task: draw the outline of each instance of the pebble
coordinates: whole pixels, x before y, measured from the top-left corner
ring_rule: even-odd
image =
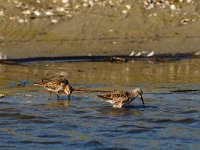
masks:
[[[115,41],[113,41],[112,44],[115,45],[118,43]]]
[[[22,14],[26,15],[30,15],[31,13],[31,11],[29,10],[24,10],[26,11],[22,11]]]
[[[0,10],[0,16],[4,16],[5,15],[3,10]]]
[[[46,16],[50,16],[54,15],[52,11],[50,10],[48,11],[46,11],[45,14]]]
[[[40,13],[37,9],[35,12],[34,10],[34,14],[37,16],[40,16],[41,15],[41,11]]]
[[[36,0],[36,3],[41,3],[41,1],[40,0]]]
[[[128,55],[130,56],[134,56],[135,52],[133,51]]]
[[[186,0],[187,3],[190,3],[194,0]]]
[[[181,20],[181,23],[186,25],[187,24],[193,20],[186,18],[185,18]]]
[[[139,52],[134,56],[139,56],[143,53]]]
[[[128,11],[127,10],[123,10],[122,13],[126,15],[128,14]]]
[[[154,55],[154,51],[150,52],[148,55],[147,53],[147,57],[152,57]]]
[[[26,21],[24,19],[20,18],[18,20],[19,23],[24,23]]]
[[[200,54],[200,52],[197,52],[193,55],[199,56]]]
[[[83,3],[83,7],[89,7],[89,4],[87,3]]]
[[[87,3],[89,3],[90,7],[94,7],[95,4],[94,1],[91,0]]]
[[[4,40],[4,36],[0,36],[0,40]]]
[[[7,56],[4,54],[0,52],[0,60],[3,60],[7,59]]]
[[[170,9],[173,11],[177,10],[176,9],[176,7],[173,3],[171,6],[170,4]]]
[[[62,0],[62,3],[66,4],[64,3],[69,3],[69,0]]]
[[[150,16],[148,17],[156,17],[157,15],[157,13],[153,13],[148,15]]]
[[[58,23],[58,20],[56,19],[51,19],[51,23]]]
[[[131,10],[131,5],[125,5],[125,7],[129,10]]]
[[[63,7],[59,7],[55,9],[59,12],[64,12],[65,10],[65,8]]]
[[[108,32],[113,33],[115,31],[113,29],[109,29]]]

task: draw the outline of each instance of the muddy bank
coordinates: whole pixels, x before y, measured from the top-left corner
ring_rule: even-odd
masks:
[[[191,0],[165,0],[161,1],[135,0],[131,1],[127,0],[107,1],[109,0],[98,1],[88,0],[76,2],[71,0],[29,1],[21,0],[11,1],[0,1],[0,51],[1,59],[12,58],[48,57],[71,56],[123,55],[136,55],[142,51],[147,53],[154,52],[154,54],[173,53],[188,53],[200,51],[199,42],[200,33],[199,22],[199,15],[200,17],[199,6],[200,2]]]

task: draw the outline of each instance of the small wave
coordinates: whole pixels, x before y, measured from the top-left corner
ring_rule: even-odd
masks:
[[[47,144],[62,144],[64,142],[58,141],[43,141],[45,142],[42,141],[40,142],[35,142],[37,143],[46,145]]]
[[[42,124],[46,124],[53,123],[55,121],[49,120],[43,120],[39,119],[35,119],[31,121],[34,123]]]
[[[32,119],[38,118],[36,117],[38,116],[31,115],[20,115],[19,119],[23,119],[24,120],[29,119],[27,120]]]
[[[192,118],[187,118],[183,119],[176,120],[170,119],[164,119],[154,120],[150,120],[147,122],[156,123],[181,123],[185,124],[192,123],[196,122],[196,120]]]
[[[153,130],[151,129],[131,129],[133,130],[129,130],[125,133],[131,134],[132,133],[140,133],[149,132]]]
[[[196,110],[191,110],[187,111],[181,112],[183,114],[187,114],[198,113],[198,111]]]
[[[196,122],[198,120],[196,120],[192,118],[185,118],[187,119],[182,119],[174,121],[175,123],[179,123],[188,124]]]
[[[97,140],[96,140],[92,140],[88,142],[84,145],[94,146],[101,145],[103,144],[99,141]]]

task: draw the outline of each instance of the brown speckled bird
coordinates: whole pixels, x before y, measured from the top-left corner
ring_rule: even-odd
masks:
[[[114,91],[113,93],[102,95],[96,95],[101,98],[106,99],[106,103],[107,102],[112,104],[114,108],[120,108],[124,105],[126,104],[129,105],[136,97],[140,97],[142,101],[143,105],[144,106],[145,106],[144,101],[142,96],[143,92],[140,88],[136,88],[130,92],[128,91]]]
[[[68,100],[70,100],[70,96],[73,90],[73,89],[67,80],[62,78],[56,78],[52,79],[48,81],[43,81],[39,83],[35,83],[34,85],[40,86],[48,90],[50,94],[51,97],[51,93],[54,92],[57,94],[57,98],[59,99],[59,93],[62,92],[66,93],[68,96]],[[50,100],[50,97],[49,98]]]

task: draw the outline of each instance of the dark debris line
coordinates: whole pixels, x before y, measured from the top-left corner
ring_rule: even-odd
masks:
[[[16,64],[34,62],[38,62],[53,61],[72,62],[123,62],[121,63],[126,62],[134,60],[137,61],[147,61],[160,62],[175,61],[185,59],[195,58],[199,58],[199,56],[192,52],[193,53],[186,53],[168,54],[156,54],[152,56],[148,57],[143,55],[139,56],[120,55],[101,56],[70,56],[52,57],[42,57],[24,58],[8,59],[0,60],[0,64]]]

